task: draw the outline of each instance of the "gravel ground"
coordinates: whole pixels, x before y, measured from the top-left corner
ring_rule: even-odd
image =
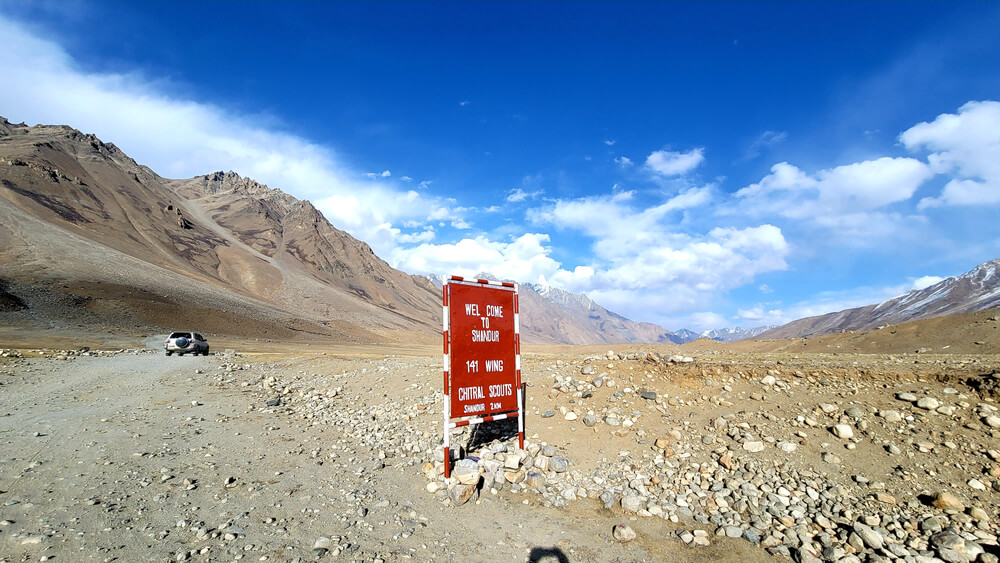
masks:
[[[0,363],[0,561],[116,561],[508,560],[545,561],[820,561],[994,561],[1000,496],[1000,433],[991,424],[996,402],[969,385],[989,380],[999,364],[996,357],[941,357],[708,354],[688,362],[644,355],[527,354],[523,378],[529,383],[526,451],[499,422],[461,435],[477,485],[466,503],[458,504],[441,477],[441,356],[307,352],[277,356],[166,357],[145,349],[109,353],[15,352]],[[963,506],[934,504],[944,492]],[[496,469],[517,459],[508,476]]]

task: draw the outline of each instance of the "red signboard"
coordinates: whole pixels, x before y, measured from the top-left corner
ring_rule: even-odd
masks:
[[[450,346],[451,364],[451,417],[480,416],[517,410],[517,394],[514,292],[512,288],[476,284],[472,285],[449,283]]]
[[[444,391],[446,396],[444,412],[446,461],[448,457],[450,428],[512,417],[519,417],[519,445],[523,448],[523,407],[520,374],[519,333],[519,318],[517,288],[513,283],[490,282],[486,280],[465,280],[460,277],[454,276],[443,285],[444,323]],[[455,418],[466,418],[456,422],[451,421]],[[450,461],[445,470],[448,477]]]

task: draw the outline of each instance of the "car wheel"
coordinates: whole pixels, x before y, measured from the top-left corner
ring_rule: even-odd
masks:
[[[210,354],[209,353],[210,348],[207,346],[206,346],[202,354],[206,356]]]
[[[172,351],[166,350],[168,351],[165,351],[166,356],[170,356],[172,355]]]

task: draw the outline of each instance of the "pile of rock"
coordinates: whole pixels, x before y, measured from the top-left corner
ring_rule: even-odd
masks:
[[[436,448],[434,462],[425,464],[422,470],[428,479],[427,491],[439,496],[442,502],[460,505],[467,502],[483,489],[495,494],[507,488],[513,493],[532,492],[543,496],[545,505],[562,506],[581,495],[586,496],[588,491],[572,486],[567,486],[561,476],[567,472],[572,464],[551,445],[525,442],[525,449],[510,446],[498,440],[494,440],[472,454],[458,460],[461,451],[451,453],[453,463],[450,480],[446,481],[444,477],[444,457],[443,448]]]

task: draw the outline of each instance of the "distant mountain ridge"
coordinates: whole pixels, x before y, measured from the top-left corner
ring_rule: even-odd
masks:
[[[885,302],[797,320],[761,334],[760,338],[779,339],[818,336],[846,330],[868,330],[887,325],[942,316],[976,312],[1000,306],[1000,259],[995,259],[979,265],[963,275],[950,277],[924,289],[914,290]]]
[[[520,303],[520,322],[522,338],[525,342],[553,344],[603,344],[626,343],[683,343],[673,333],[656,324],[632,321],[599,305],[583,294],[576,294],[560,289],[540,284],[522,283],[481,271],[474,278],[517,283]],[[439,289],[445,279],[438,275],[429,275],[428,279]]]
[[[715,329],[703,332],[698,336],[702,338],[707,338],[723,342],[733,342],[755,338],[772,329],[777,328],[773,325],[768,326],[764,326],[748,329],[743,329],[739,327],[733,328]]]
[[[683,328],[675,332],[653,323],[633,321],[603,307],[584,294],[577,294],[546,285],[519,282],[509,279],[502,279],[489,273],[480,272],[474,278],[518,283],[522,314],[521,329],[526,341],[542,343],[585,344],[616,343],[666,343],[681,344],[701,338],[708,338],[725,342],[731,342],[753,337],[772,327],[763,327],[747,330],[739,329],[721,329],[697,333]],[[439,289],[445,279],[439,275],[426,276]]]

